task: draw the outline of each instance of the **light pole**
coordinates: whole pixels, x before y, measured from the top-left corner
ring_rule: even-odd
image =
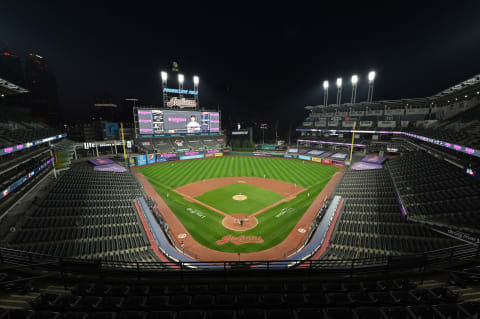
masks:
[[[369,84],[368,91],[367,101],[370,102],[372,102],[373,96],[374,80],[376,75],[375,71],[370,71],[368,74],[368,80]]]
[[[166,108],[167,102],[167,95],[165,91],[165,88],[167,88],[167,82],[168,76],[167,72],[163,71],[161,71],[162,88],[163,104],[163,108]]]
[[[328,90],[329,84],[328,80],[326,80],[323,82],[324,96],[324,106],[327,106],[328,104]]]
[[[194,91],[198,92],[196,93],[198,94],[195,94],[196,107],[199,108],[199,98],[198,93],[199,80],[199,76],[193,76],[194,87]]]
[[[179,90],[183,90],[184,76],[184,75],[179,73],[178,76],[178,80]],[[183,98],[183,94],[181,92],[180,94],[180,98]]]
[[[351,79],[352,87],[351,102],[353,105],[356,101],[356,93],[357,89],[358,77],[357,75],[352,75]]]
[[[342,87],[342,78],[337,78],[336,82],[337,88],[337,97],[336,104],[339,105],[340,105],[341,101]]]

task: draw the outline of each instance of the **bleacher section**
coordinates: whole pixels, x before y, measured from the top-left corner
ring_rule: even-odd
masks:
[[[142,229],[135,209],[133,205],[133,199],[143,195],[142,191],[137,180],[130,173],[94,172],[91,166],[86,163],[72,165],[71,169],[63,173],[52,190],[33,212],[29,213],[25,219],[17,223],[15,232],[9,234],[4,241],[4,246],[11,248],[37,253],[65,257],[75,257],[83,259],[101,259],[133,261],[157,261],[148,247],[148,242]]]
[[[344,198],[344,210],[337,223],[337,227],[329,249],[322,258],[329,259],[372,258],[386,256],[397,256],[412,253],[419,253],[454,246],[457,242],[447,237],[443,237],[419,224],[411,223],[405,221],[395,195],[393,185],[388,173],[384,168],[377,170],[355,171],[347,171],[336,190],[336,194]],[[344,260],[339,263],[349,263]]]
[[[391,172],[409,216],[448,225],[455,225],[459,227],[477,229],[480,224],[480,181],[468,175],[461,169],[445,161],[436,158],[422,151],[406,153],[400,158],[388,162],[387,167]]]

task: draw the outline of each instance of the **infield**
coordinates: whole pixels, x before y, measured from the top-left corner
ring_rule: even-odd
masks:
[[[222,211],[228,214],[252,214],[284,198],[275,192],[244,183],[236,183],[207,192],[200,196],[194,197],[198,200],[204,203]],[[248,197],[244,200],[235,200],[233,197],[237,195],[242,195]]]

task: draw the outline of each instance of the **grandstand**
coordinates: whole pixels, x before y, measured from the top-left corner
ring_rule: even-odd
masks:
[[[147,135],[133,138],[131,151],[120,157],[117,148],[121,141],[74,141],[63,132],[20,112],[2,114],[0,125],[1,187],[0,259],[5,270],[0,272],[0,287],[4,288],[5,299],[0,298],[0,314],[12,318],[52,317],[99,318],[366,318],[474,318],[479,316],[479,242],[480,182],[478,178],[478,99],[475,95],[459,104],[453,100],[479,90],[475,78],[462,87],[425,99],[409,99],[324,107],[308,107],[312,112],[299,129],[301,135],[295,144],[280,147],[259,145],[250,153],[234,152],[227,148],[224,133]],[[290,192],[278,193],[280,201],[262,208],[250,217],[229,215],[218,208],[215,202],[202,203],[200,196],[179,193],[181,179],[206,189],[211,181],[238,177],[235,187],[249,187],[247,177],[267,188],[282,180]],[[240,229],[250,219],[262,224],[255,231]],[[201,242],[202,231],[212,237],[221,233],[222,237],[206,244]],[[253,245],[277,241],[266,249],[259,249]],[[16,304],[29,310],[15,310]],[[211,188],[221,194],[228,190]],[[290,237],[277,237],[283,232]]]

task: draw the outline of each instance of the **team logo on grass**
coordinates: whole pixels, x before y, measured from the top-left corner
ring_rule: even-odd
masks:
[[[197,215],[198,217],[202,218],[202,219],[206,217],[204,214],[203,214],[198,210],[190,208],[187,208],[187,211],[191,214]]]
[[[261,236],[246,236],[244,235],[236,237],[228,235],[221,238],[223,239],[217,240],[217,244],[219,245],[223,245],[229,242],[230,242],[236,245],[252,243],[263,243],[264,241]]]

